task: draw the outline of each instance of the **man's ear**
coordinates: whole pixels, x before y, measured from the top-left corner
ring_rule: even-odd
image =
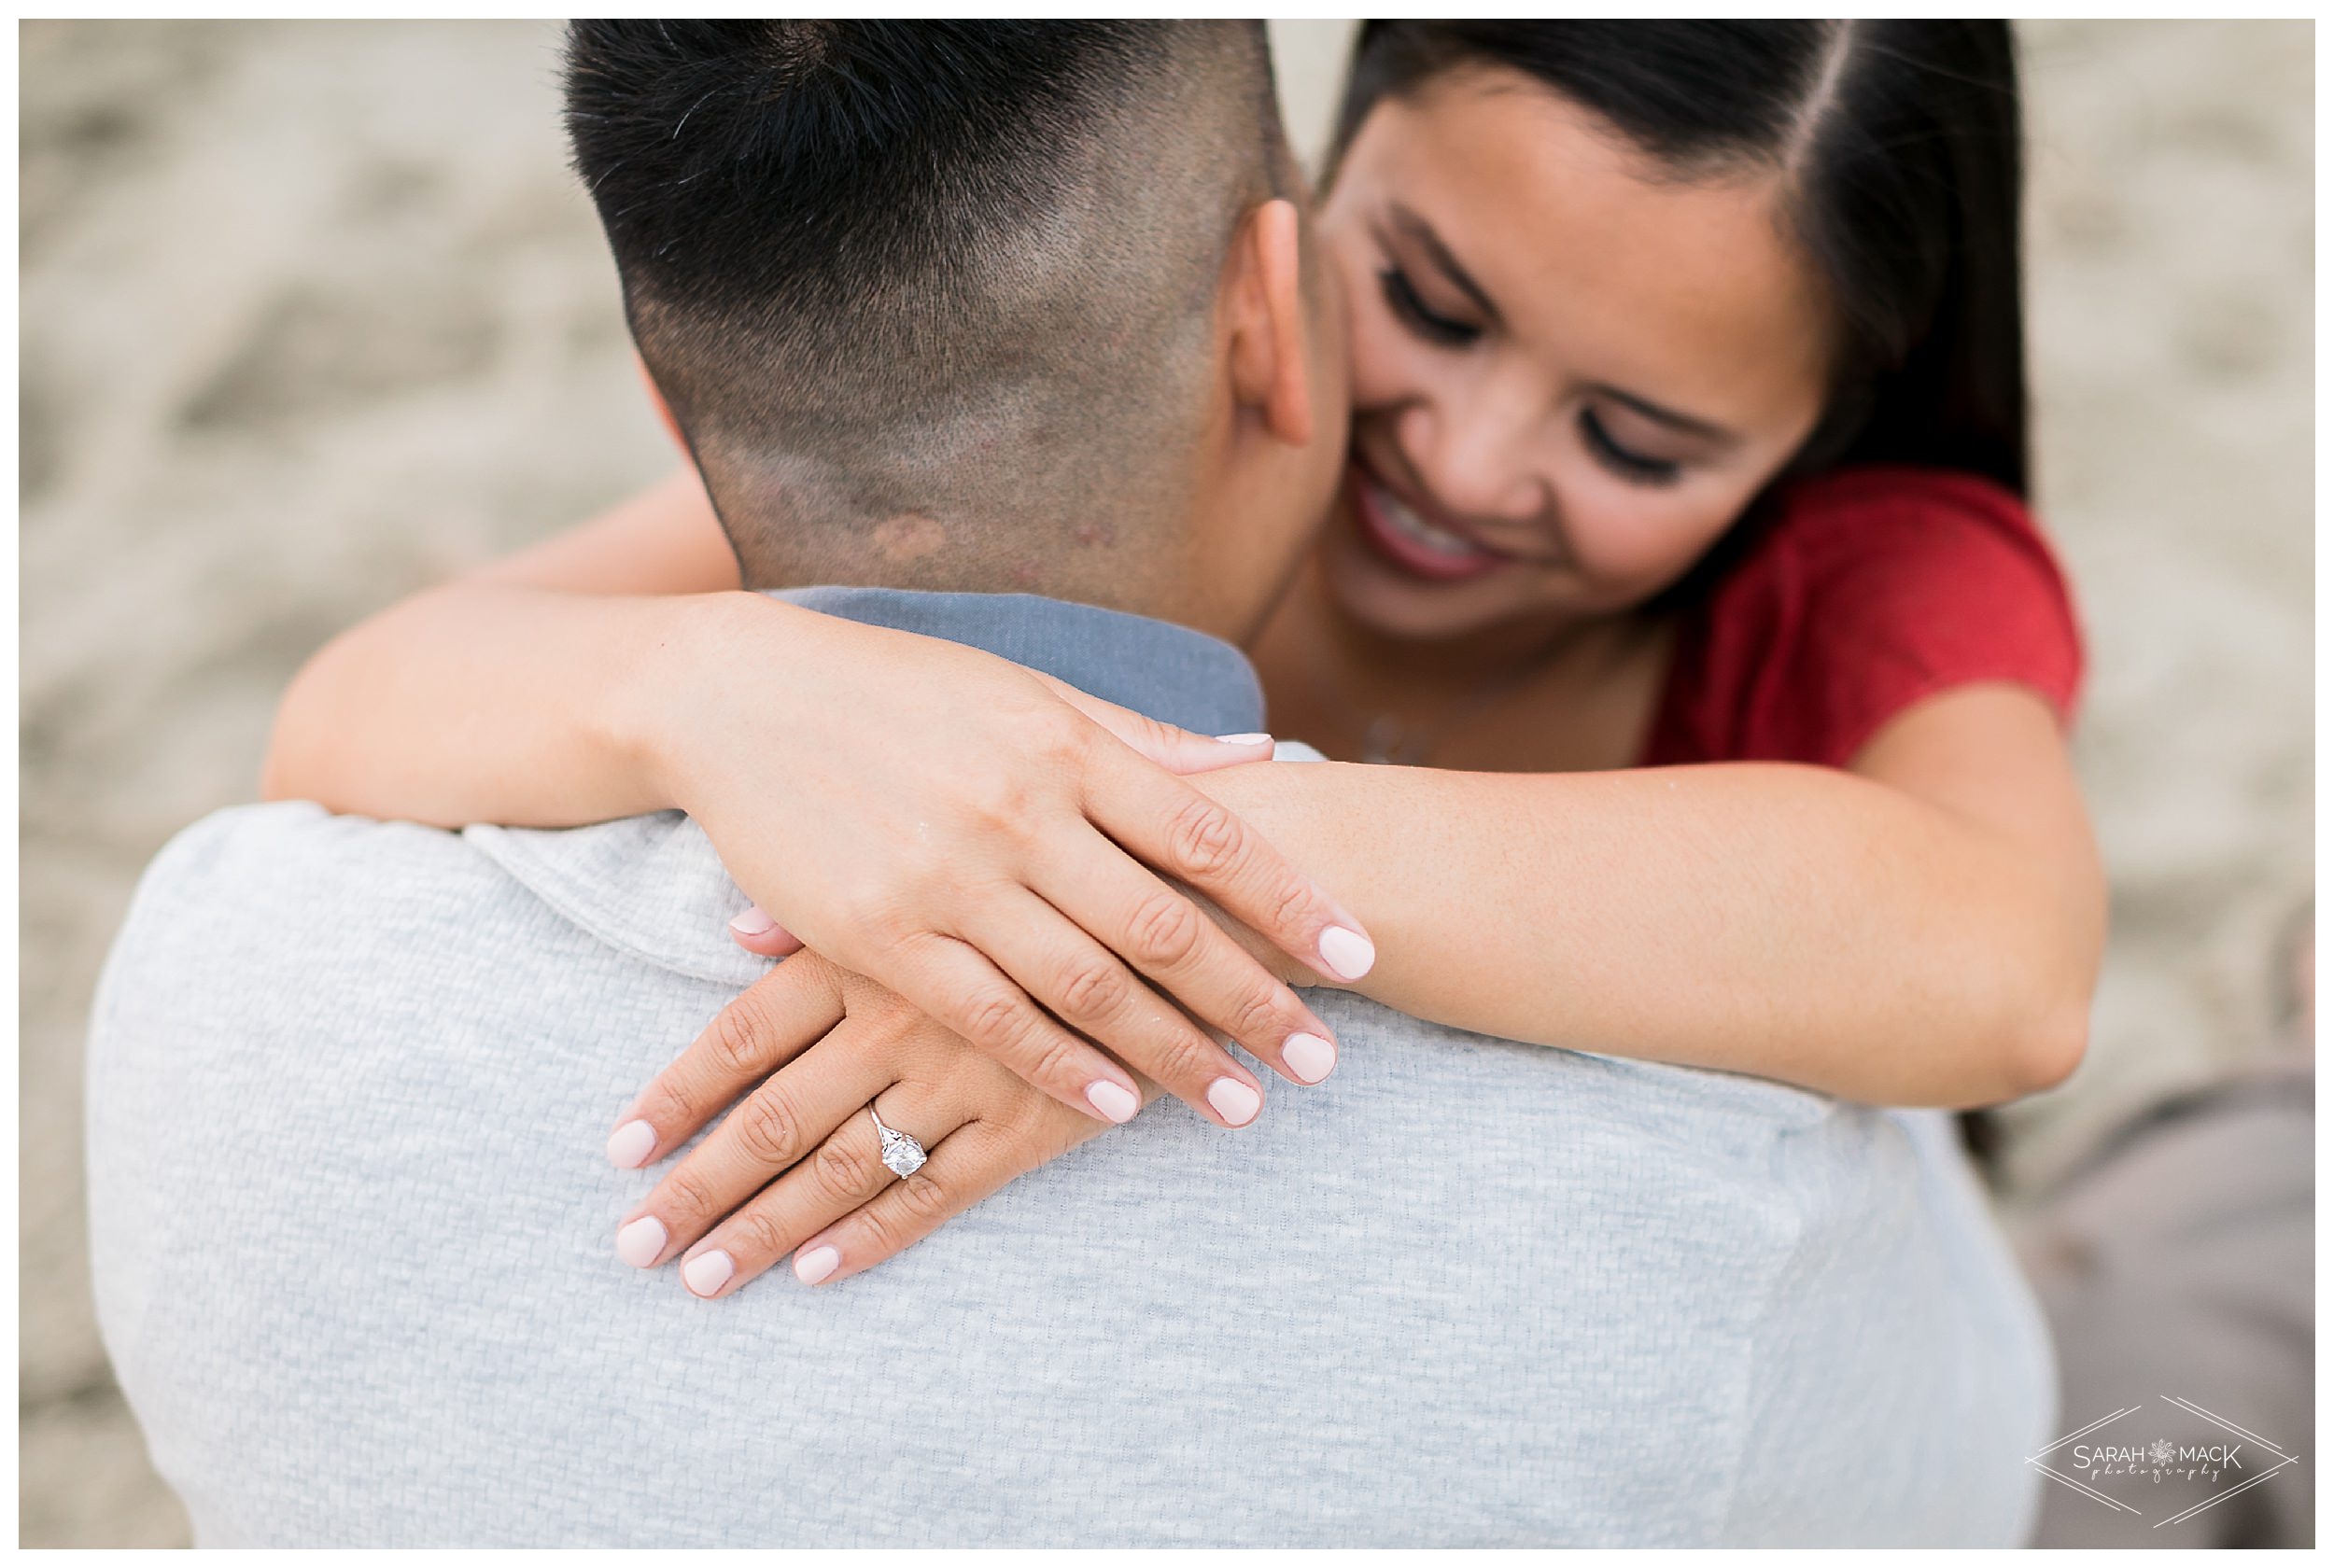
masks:
[[[1315,416],[1308,355],[1310,329],[1302,283],[1300,213],[1293,202],[1276,198],[1255,208],[1244,222],[1231,257],[1230,369],[1234,395],[1243,405],[1258,410],[1270,433],[1290,445],[1303,446],[1315,439]]]
[[[671,440],[684,459],[694,464],[694,455],[674,414],[644,359],[636,350],[634,357],[637,368],[653,407]]]

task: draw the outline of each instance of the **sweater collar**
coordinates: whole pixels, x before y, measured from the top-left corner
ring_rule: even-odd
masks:
[[[1263,729],[1264,698],[1255,671],[1240,650],[1217,638],[1162,620],[1032,595],[916,591],[878,587],[821,586],[774,591],[771,596],[837,617],[960,642],[1048,674],[1094,696],[1204,735],[1251,733]]]

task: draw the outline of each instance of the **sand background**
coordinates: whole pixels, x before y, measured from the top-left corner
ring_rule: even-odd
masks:
[[[88,996],[140,867],[174,831],[213,808],[250,798],[273,702],[297,664],[333,631],[406,592],[577,519],[661,471],[669,456],[635,388],[611,269],[558,140],[552,24],[25,23],[21,30],[21,1540],[25,1545],[174,1544],[186,1533],[113,1385],[90,1312],[79,1169],[78,1073]],[[2095,658],[2079,749],[2115,882],[2115,941],[2090,1058],[2069,1086],[2018,1108],[2013,1205],[2121,1108],[2257,1048],[2269,1031],[2271,945],[2313,882],[2313,27],[2285,23],[2039,23],[2024,29],[2032,135],[2031,301],[2043,510],[2073,565]],[[1317,145],[1341,58],[1343,23],[1277,26],[1293,128]]]

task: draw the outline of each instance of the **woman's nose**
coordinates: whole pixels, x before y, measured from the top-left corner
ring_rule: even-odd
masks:
[[[1411,410],[1400,429],[1402,451],[1434,503],[1442,510],[1468,518],[1526,522],[1540,516],[1546,507],[1548,489],[1537,459],[1542,422],[1495,410],[1470,411],[1424,406]]]

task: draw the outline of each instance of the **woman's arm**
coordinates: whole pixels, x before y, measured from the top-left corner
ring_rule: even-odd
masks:
[[[1381,960],[1357,989],[1412,1014],[1506,1038],[1766,1076],[1874,1103],[1953,1106],[1990,1104],[2058,1084],[2080,1059],[2104,931],[2104,887],[2065,742],[2046,703],[2019,687],[1967,686],[1920,703],[1888,724],[1847,771],[1765,763],[1538,777],[1329,763],[1240,767],[1196,781],[1342,893],[1378,938]]]
[[[2099,875],[2062,743],[2039,699],[1999,686],[1940,695],[1898,718],[1846,772],[1765,764],[1540,777],[1323,764],[1234,768],[1208,786],[1345,878],[1392,941],[1364,989],[1407,1010],[1515,1038],[1765,1074],[1879,1102],[1950,1104],[2008,1097],[2057,1078],[2072,1064],[2100,939]],[[693,1292],[726,1295],[793,1251],[800,1279],[814,1285],[872,1267],[1094,1130],[1008,1078],[921,1015],[808,953],[765,974],[621,1113],[609,1154],[626,1168],[678,1151],[699,1127],[735,1107],[631,1213],[618,1251],[641,1267],[678,1257]],[[877,1165],[877,1137],[858,1109],[873,1096],[897,1119],[947,1139],[928,1165],[894,1181]]]
[[[336,811],[454,826],[481,820],[527,826],[567,826],[671,806],[652,774],[640,693],[654,680],[656,658],[722,595],[741,598],[738,566],[694,471],[685,469],[598,519],[466,577],[397,603],[331,640],[299,671],[280,705],[260,782],[266,799],[313,799]]]
[[[1226,1127],[1254,1120],[1262,1087],[1202,1026],[1213,1026],[1301,1085],[1323,1074],[1299,1069],[1328,1049],[1329,1030],[1298,996],[1158,875],[1198,888],[1276,947],[1332,973],[1329,953],[1369,952],[1359,927],[1262,838],[1177,775],[1268,755],[1269,739],[1223,744],[1125,712],[977,649],[817,614],[738,587],[734,563],[695,477],[682,476],[603,519],[473,578],[414,597],[336,640],[303,668],[284,702],[265,774],[268,795],[311,797],[342,811],[430,821],[566,826],[677,805],[697,820],[745,893],[826,958],[882,983],[1082,1115],[1123,1122],[1137,1109],[1139,1071]],[[1164,1007],[1138,974],[1183,1005]]]

